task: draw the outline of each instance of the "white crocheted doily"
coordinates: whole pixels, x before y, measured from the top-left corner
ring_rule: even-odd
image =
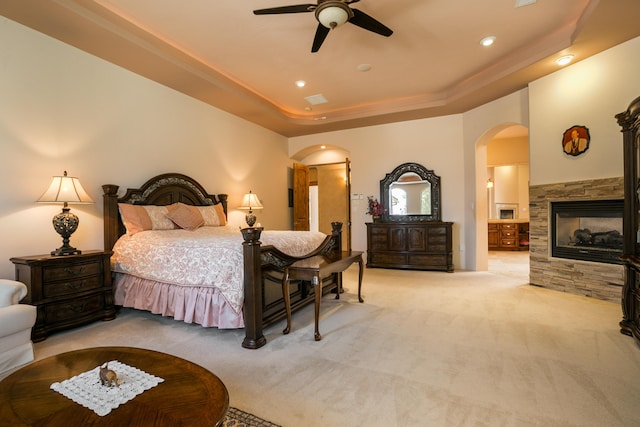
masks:
[[[105,416],[120,405],[125,403],[147,390],[161,383],[164,379],[151,375],[141,370],[114,360],[108,362],[108,368],[116,373],[120,386],[102,386],[99,376],[100,366],[61,382],[53,383],[50,388],[77,403],[92,410],[100,416]]]

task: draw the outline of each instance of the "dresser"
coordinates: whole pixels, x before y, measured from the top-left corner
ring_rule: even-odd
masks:
[[[512,251],[521,250],[528,250],[529,246],[529,222],[488,222],[488,250],[508,250]]]
[[[367,267],[406,269],[446,271],[453,272],[452,249],[452,222],[374,222],[367,224]]]
[[[10,259],[15,266],[15,279],[27,285],[28,293],[23,302],[37,307],[37,319],[32,331],[32,340],[35,342],[44,340],[50,332],[65,329],[96,320],[110,320],[115,318],[116,313],[113,301],[113,292],[110,269],[110,259],[112,252],[98,251],[84,251],[81,255],[55,256],[47,255],[16,257]]]

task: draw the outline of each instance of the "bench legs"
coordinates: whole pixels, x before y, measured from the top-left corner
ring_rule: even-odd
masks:
[[[356,262],[358,263],[359,267],[358,288],[358,299],[360,303],[361,303],[365,302],[361,296],[361,290],[363,275],[364,269],[364,265],[363,260],[361,255]]]
[[[312,283],[314,287],[315,293],[315,326],[314,337],[315,341],[321,341],[322,337],[319,332],[319,319],[320,305],[322,294],[322,282],[319,273],[313,276]]]
[[[314,272],[311,279],[314,289],[314,308],[315,326],[314,337],[315,341],[320,341],[322,337],[319,331],[319,320],[320,306],[322,295],[322,280],[319,272]],[[282,282],[282,289],[287,321],[287,324],[282,334],[288,334],[291,330],[291,314],[290,291],[290,271],[285,267]],[[358,288],[358,299],[361,304],[364,301],[361,295],[361,290],[364,267],[362,256],[354,261],[358,263],[359,267]],[[338,272],[336,299],[340,299],[340,293],[342,289],[342,272]]]
[[[361,290],[364,267],[362,256],[361,256],[353,262],[357,262],[359,266],[358,287],[358,299],[360,303],[365,302],[361,296]],[[337,284],[338,282],[337,288],[336,295],[335,299],[340,299],[340,295],[343,291],[342,284],[342,272],[337,273],[338,277]]]
[[[285,308],[287,320],[287,324],[284,330],[283,329],[283,334],[288,334],[291,329],[291,314],[290,293],[290,289],[289,282],[290,284],[289,270],[285,269],[283,278],[282,283],[282,289]]]
[[[320,305],[322,294],[322,283],[319,275],[314,275],[312,279],[312,283],[314,287],[315,325],[314,337],[316,341],[322,340],[322,336],[319,332],[319,317]],[[282,334],[288,334],[291,330],[291,307],[289,290],[290,292],[290,277],[288,269],[285,270],[282,282],[282,288],[287,320],[287,324]]]

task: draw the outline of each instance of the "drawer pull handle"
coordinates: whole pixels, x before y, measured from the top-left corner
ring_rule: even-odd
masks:
[[[76,283],[66,282],[64,285],[66,289],[74,290],[78,290],[82,288],[84,284],[84,282]]]
[[[68,308],[72,311],[77,312],[75,313],[80,313],[84,311],[85,311],[86,304],[84,303],[76,305],[69,305]]]
[[[82,273],[84,267],[78,267],[77,269],[73,269],[65,266],[64,271],[67,273],[71,275],[77,275],[81,273]]]

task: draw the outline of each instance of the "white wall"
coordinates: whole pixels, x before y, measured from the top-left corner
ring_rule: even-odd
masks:
[[[465,268],[464,261],[460,257],[459,247],[465,243],[460,236],[464,226],[464,182],[465,170],[460,160],[463,156],[462,135],[462,115],[448,116],[339,131],[316,135],[303,136],[289,139],[289,153],[292,157],[310,147],[325,144],[348,151],[352,166],[351,193],[364,194],[364,200],[352,200],[352,246],[354,250],[366,250],[366,229],[365,222],[371,222],[371,217],[365,214],[367,207],[367,196],[372,195],[380,200],[379,182],[398,165],[408,162],[418,162],[441,177],[442,209],[442,221],[454,221],[454,268]]]
[[[529,84],[531,121],[530,136],[531,155],[530,160],[531,185],[536,185],[623,176],[622,135],[614,116],[625,110],[633,99],[640,95],[640,38],[636,38]],[[583,125],[589,129],[591,138],[590,147],[584,154],[576,157],[564,154],[562,147],[562,138],[564,131],[574,125]]]
[[[53,230],[51,219],[62,207],[34,203],[47,188],[52,175],[60,175],[64,170],[79,177],[96,204],[70,206],[80,219],[79,229],[71,238],[71,244],[81,249],[101,249],[103,245],[102,196],[101,184],[120,184],[122,195],[126,187],[138,187],[155,174],[170,172],[184,173],[199,181],[209,192],[229,193],[230,222],[240,225],[244,220],[244,213],[235,209],[242,195],[250,189],[259,195],[265,208],[258,213],[258,219],[264,227],[286,229],[290,224],[287,193],[287,167],[292,164],[288,158],[286,138],[134,74],[4,18],[0,18],[0,234],[0,277],[14,278],[14,269],[8,258],[15,256],[45,254],[61,245],[61,237]]]

